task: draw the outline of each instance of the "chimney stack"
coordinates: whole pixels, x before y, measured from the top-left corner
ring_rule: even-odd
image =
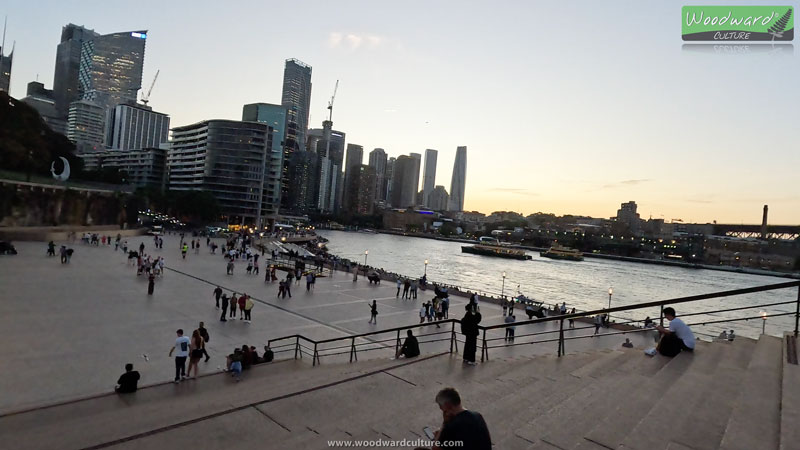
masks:
[[[763,210],[763,215],[761,229],[761,236],[760,236],[762,240],[766,240],[767,238],[767,232],[768,210],[768,205],[764,205]]]

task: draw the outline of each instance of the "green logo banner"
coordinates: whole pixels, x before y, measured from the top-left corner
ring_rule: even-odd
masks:
[[[789,6],[682,6],[682,40],[687,41],[792,41],[794,32],[794,20],[793,7]]]

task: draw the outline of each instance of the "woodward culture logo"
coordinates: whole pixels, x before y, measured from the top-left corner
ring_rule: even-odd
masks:
[[[682,40],[687,41],[793,41],[794,25],[793,7],[789,6],[682,6]]]

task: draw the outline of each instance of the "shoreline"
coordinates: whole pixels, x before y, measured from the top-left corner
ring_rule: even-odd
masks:
[[[692,269],[702,269],[754,275],[767,276],[792,279],[800,279],[800,272],[779,272],[767,270],[728,266],[719,266],[697,263],[691,263],[680,261],[659,260],[643,258],[597,253],[582,253],[584,257],[589,258],[604,259],[628,262],[668,266]],[[433,236],[417,233],[410,233],[387,230],[375,230],[375,233],[385,234],[442,241],[458,242],[468,244],[475,244],[476,241],[464,239],[438,236]],[[517,249],[538,252],[547,250],[547,248],[519,245],[511,245],[508,247]],[[341,230],[324,230],[327,231],[337,231],[350,232]]]

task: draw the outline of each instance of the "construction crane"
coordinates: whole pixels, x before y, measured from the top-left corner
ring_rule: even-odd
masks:
[[[154,86],[160,72],[160,68],[155,75],[153,80],[146,94],[142,96],[142,100],[141,100],[144,105],[147,105],[149,101],[149,98]]]
[[[327,109],[329,110],[329,118],[328,120],[332,122],[332,118],[333,106],[337,90],[338,90],[338,84],[339,80],[337,79],[335,84],[335,88],[332,96],[329,102],[328,103]]]

